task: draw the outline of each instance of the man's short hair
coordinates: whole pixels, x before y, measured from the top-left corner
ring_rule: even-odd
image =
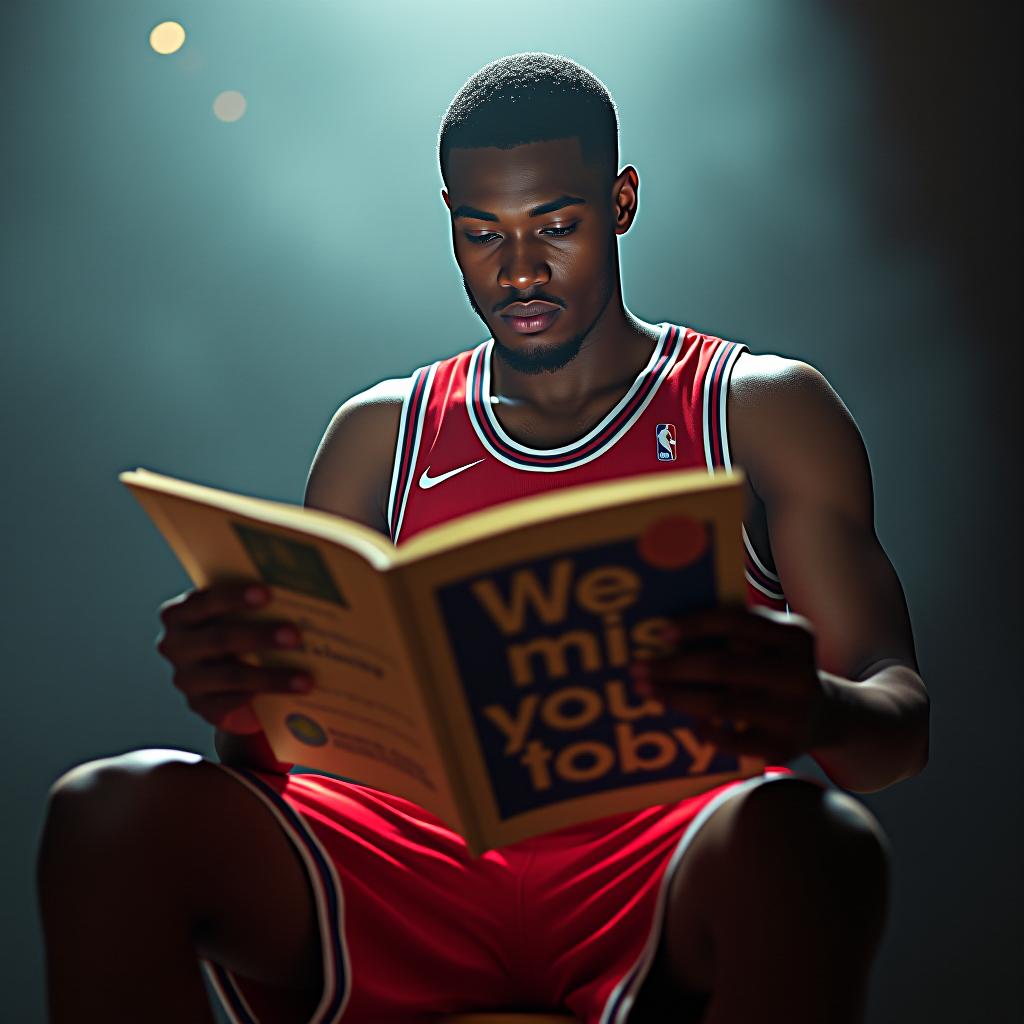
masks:
[[[605,85],[585,67],[563,56],[540,52],[524,52],[500,58],[484,66],[465,82],[452,101],[442,121],[438,139],[438,152],[442,178],[448,185],[449,153],[452,148],[495,147],[505,149],[528,143],[578,137],[584,162],[612,182],[618,170],[618,122],[615,104]]]

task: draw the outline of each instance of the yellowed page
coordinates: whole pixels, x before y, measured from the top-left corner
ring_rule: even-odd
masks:
[[[252,499],[226,505],[258,512],[258,518],[197,502],[210,496],[185,489],[150,489],[151,480],[122,473],[122,478],[165,536],[197,587],[232,578],[261,580],[269,586],[274,597],[267,607],[247,613],[244,618],[295,621],[303,634],[303,649],[263,653],[252,662],[309,669],[318,684],[309,695],[267,694],[253,698],[253,706],[277,758],[346,777],[410,799],[460,829],[456,800],[447,785],[443,752],[433,736],[406,645],[388,594],[397,581],[367,560],[381,561],[373,544],[362,545],[358,536],[350,549],[309,534],[309,518],[302,518],[301,529],[266,522],[268,504]]]
[[[370,564],[382,570],[395,564],[395,548],[390,540],[361,523],[316,509],[239,494],[194,483],[141,468],[120,473],[118,478],[138,496],[140,491],[159,493],[206,505],[240,516],[250,516],[263,522],[294,529],[348,548],[359,554]],[[191,552],[186,551],[185,556],[191,559]],[[190,574],[186,561],[182,560]]]
[[[462,776],[470,787],[476,820],[467,823],[466,840],[474,854],[579,822],[678,799],[763,770],[763,760],[736,757],[699,742],[684,714],[633,695],[627,668],[630,660],[655,656],[667,649],[666,629],[673,615],[720,603],[742,604],[745,598],[741,537],[743,474],[674,473],[674,482],[633,480],[564,492],[548,508],[577,501],[592,510],[549,524],[537,498],[506,504],[499,552],[489,539],[498,508],[464,521],[466,541],[453,558],[424,534],[402,549],[408,560],[401,574],[424,639],[425,672],[448,717],[448,730]],[[636,503],[625,509],[607,506],[631,497]],[[491,521],[471,539],[484,515]]]

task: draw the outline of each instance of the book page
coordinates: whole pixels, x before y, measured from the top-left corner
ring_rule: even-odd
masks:
[[[429,659],[432,683],[441,691],[461,769],[472,791],[477,820],[466,839],[474,853],[584,821],[678,799],[763,770],[763,760],[740,758],[699,740],[685,714],[633,694],[628,663],[666,653],[672,616],[722,603],[742,604],[745,596],[741,539],[742,477],[725,486],[703,474],[709,490],[657,497],[546,524],[532,524],[505,532],[499,548],[483,539],[459,549],[457,561],[439,554],[402,568],[424,635],[431,637]]]
[[[289,620],[299,626],[302,648],[267,652],[245,657],[250,663],[309,670],[317,685],[309,694],[260,694],[251,701],[277,759],[334,774],[408,798],[454,825],[460,820],[446,782],[443,757],[431,732],[428,715],[413,676],[407,649],[388,596],[389,579],[354,551],[299,531],[170,494],[133,487],[133,493],[157,524],[198,587],[231,578],[261,580],[273,594],[270,604],[241,617],[257,620]]]

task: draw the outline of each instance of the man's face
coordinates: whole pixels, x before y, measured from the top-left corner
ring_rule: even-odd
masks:
[[[448,191],[442,193],[451,213],[454,251],[469,301],[493,338],[499,355],[518,372],[536,373],[558,369],[573,359],[614,293],[618,282],[617,244],[613,212],[613,182],[604,182],[583,161],[577,138],[525,144],[511,149],[486,148],[450,150]],[[540,302],[556,307],[541,322],[530,316],[529,303]],[[513,320],[516,310],[528,316]]]

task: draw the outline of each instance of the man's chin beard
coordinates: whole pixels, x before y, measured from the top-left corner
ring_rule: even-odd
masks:
[[[586,332],[556,345],[536,345],[523,349],[512,349],[492,334],[494,345],[499,358],[512,369],[522,374],[533,375],[545,372],[553,372],[563,367],[578,355]]]
[[[584,331],[574,338],[555,346],[536,345],[524,350],[511,348],[497,338],[493,328],[488,322],[488,318],[475,300],[462,274],[462,284],[470,306],[491,333],[498,356],[512,369],[523,374],[533,375],[545,372],[553,372],[565,366],[577,356],[588,331]]]

